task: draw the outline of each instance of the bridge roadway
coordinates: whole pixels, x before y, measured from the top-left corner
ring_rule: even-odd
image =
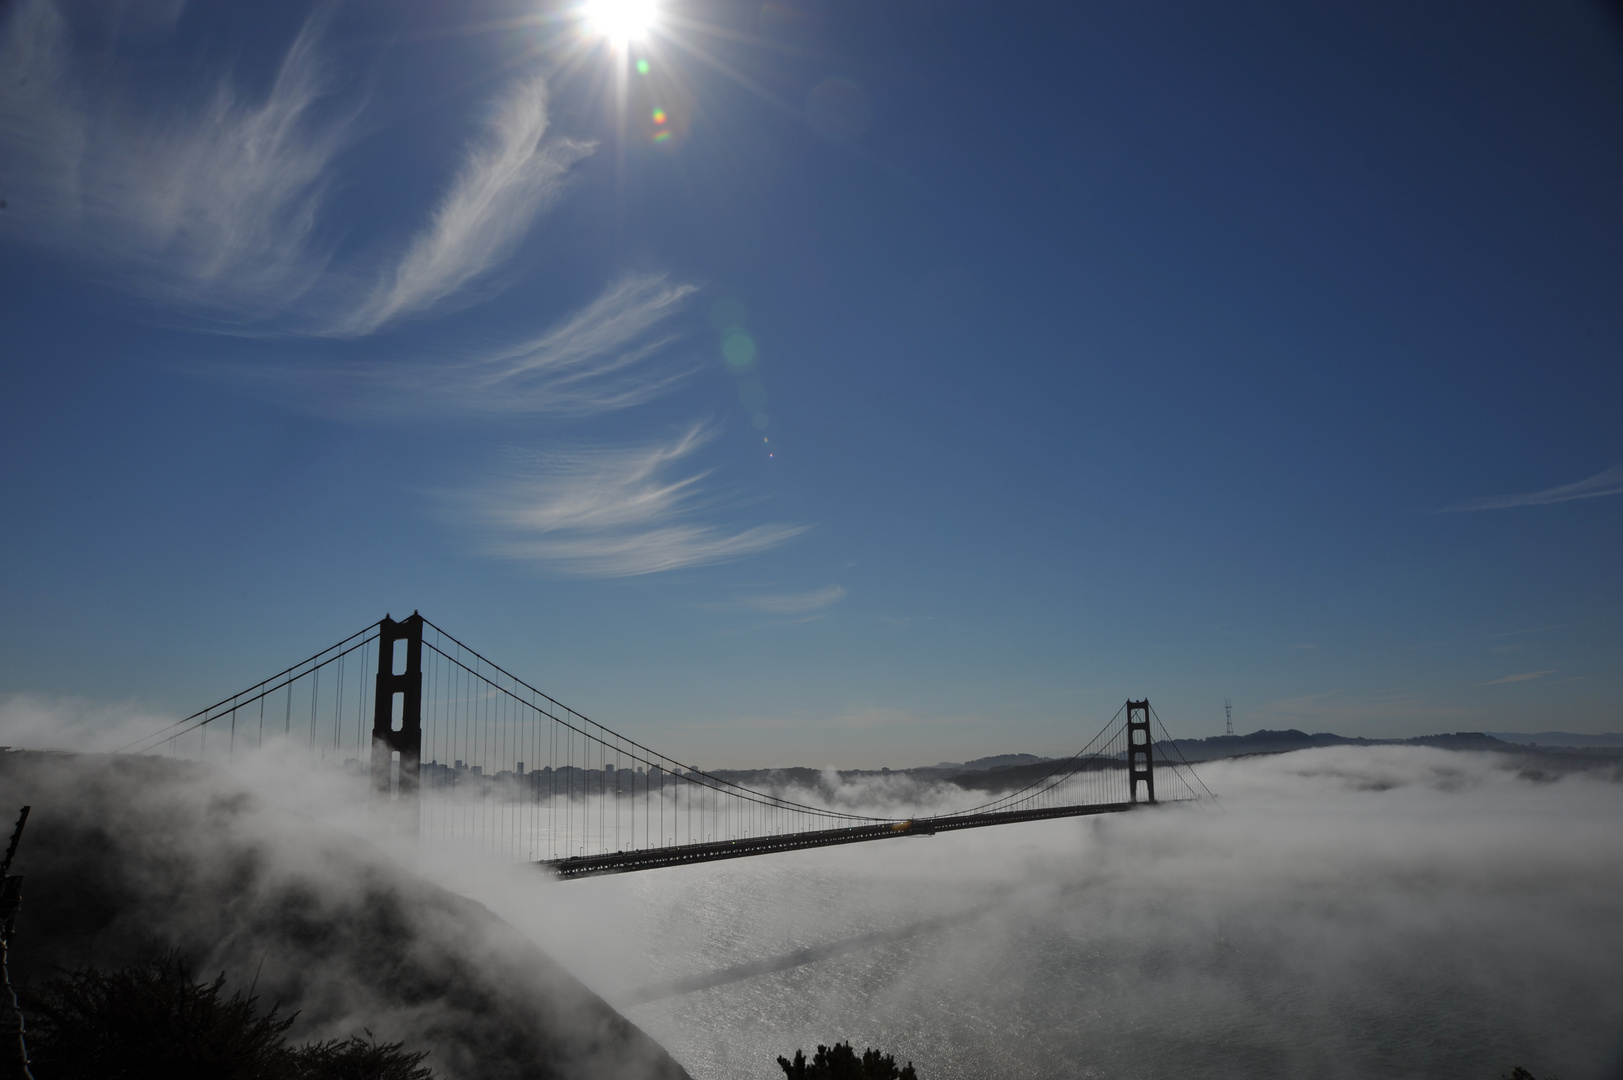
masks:
[[[1152,804],[1126,802],[1069,806],[911,819],[904,821],[602,854],[539,861],[538,865],[564,879],[682,865],[787,851],[907,836],[931,835],[940,832],[1054,818],[1122,812]]]

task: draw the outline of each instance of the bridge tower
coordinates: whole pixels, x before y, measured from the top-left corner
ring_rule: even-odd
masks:
[[[1130,793],[1130,801],[1139,802],[1139,784],[1143,783],[1146,796],[1145,801],[1152,804],[1156,802],[1153,771],[1153,737],[1151,731],[1149,704],[1147,700],[1126,702]]]
[[[388,800],[392,793],[410,808],[402,807],[402,817],[414,830],[418,821],[417,806],[419,791],[423,676],[422,671],[423,618],[415,612],[412,616],[398,622],[387,616],[379,623],[378,658],[370,766],[372,798]],[[398,759],[398,774],[393,766]]]

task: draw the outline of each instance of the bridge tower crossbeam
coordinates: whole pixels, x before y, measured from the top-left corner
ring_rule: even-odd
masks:
[[[378,656],[370,764],[372,798],[386,801],[393,795],[402,805],[401,820],[415,830],[419,823],[418,805],[422,731],[423,664],[423,618],[418,613],[398,622],[387,616],[379,624]],[[404,642],[403,656],[397,666],[396,642]]]
[[[1154,779],[1153,758],[1154,739],[1151,730],[1149,703],[1147,699],[1135,702],[1130,700],[1126,703],[1127,718],[1126,727],[1128,742],[1130,801],[1139,802],[1139,792],[1141,783],[1145,793],[1145,801],[1152,804],[1156,802]]]

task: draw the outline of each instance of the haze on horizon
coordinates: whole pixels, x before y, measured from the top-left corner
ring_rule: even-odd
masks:
[[[1068,754],[1128,697],[1149,697],[1176,737],[1217,735],[1230,697],[1238,730],[1291,728],[1385,738],[1453,731],[1623,731],[1622,495],[1623,27],[1603,3],[1145,5],[669,0],[646,35],[622,42],[573,6],[545,3],[204,5],[175,0],[19,0],[0,15],[1,371],[0,738],[55,730],[60,745],[139,718],[177,716],[256,681],[384,614],[421,611],[503,665],[604,724],[708,766],[912,766],[1012,752]]]

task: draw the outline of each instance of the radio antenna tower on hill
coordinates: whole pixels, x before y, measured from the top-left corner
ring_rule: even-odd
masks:
[[[1230,699],[1225,699],[1226,735],[1231,736],[1234,734],[1232,720],[1232,703]]]

